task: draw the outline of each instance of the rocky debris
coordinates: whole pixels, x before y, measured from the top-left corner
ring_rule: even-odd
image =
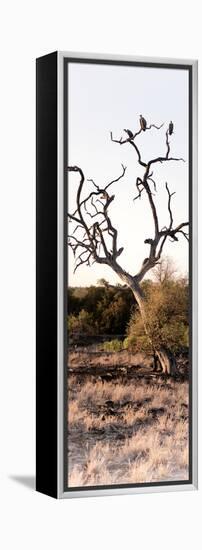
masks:
[[[154,407],[149,409],[148,410],[148,414],[150,414],[154,417],[156,417],[160,415],[163,415],[165,411],[165,408],[163,407]]]
[[[106,402],[105,400],[105,405],[108,407],[113,407],[114,406],[114,402],[111,400],[107,400]]]

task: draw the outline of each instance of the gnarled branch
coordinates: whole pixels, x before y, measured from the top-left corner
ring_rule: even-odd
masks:
[[[122,170],[120,175],[106,184],[101,189],[92,179],[88,180],[94,186],[96,190],[90,191],[83,199],[82,195],[84,190],[85,177],[81,169],[77,166],[70,166],[66,169],[70,172],[75,172],[79,174],[80,180],[76,196],[76,210],[72,213],[68,213],[69,220],[77,223],[71,234],[68,235],[68,244],[72,250],[76,259],[75,268],[75,272],[82,264],[90,265],[90,263],[95,261],[102,264],[113,265],[117,258],[122,253],[123,247],[118,249],[117,242],[118,234],[117,229],[113,226],[108,210],[116,195],[109,195],[109,189],[111,185],[122,179],[126,171],[126,167],[122,165]],[[75,232],[83,229],[83,238],[75,237]],[[94,219],[94,223],[90,226],[87,217]],[[98,209],[96,202],[100,205]]]
[[[175,192],[170,192],[167,182],[165,186],[168,198],[168,208],[169,224],[161,229],[159,227],[159,216],[155,200],[155,195],[157,188],[155,180],[153,176],[153,169],[156,164],[173,161],[181,161],[185,162],[184,159],[175,157],[170,155],[171,148],[169,139],[170,135],[169,129],[166,130],[165,135],[166,149],[165,154],[148,160],[144,161],[139,147],[136,142],[136,138],[144,131],[148,131],[154,128],[158,131],[162,128],[163,124],[159,126],[153,124],[144,126],[134,133],[130,130],[124,130],[127,134],[127,138],[114,139],[110,131],[111,141],[123,145],[129,143],[136,152],[138,162],[144,169],[143,177],[137,177],[136,182],[137,194],[133,200],[141,199],[142,195],[146,193],[152,215],[154,226],[154,235],[145,239],[144,243],[150,246],[148,257],[144,260],[140,269],[135,275],[131,275],[124,271],[116,261],[123,251],[123,247],[118,248],[118,230],[113,226],[109,212],[109,207],[114,200],[116,195],[109,195],[109,189],[111,185],[121,180],[125,176],[126,167],[122,166],[121,174],[116,178],[101,187],[92,179],[87,180],[92,184],[93,188],[86,196],[84,187],[85,179],[83,172],[78,166],[72,166],[68,167],[68,172],[77,172],[80,176],[80,181],[76,196],[76,209],[72,214],[68,214],[69,219],[75,226],[72,233],[68,238],[68,243],[72,249],[76,260],[75,270],[82,264],[90,265],[95,262],[108,265],[124,280],[135,284],[139,284],[147,272],[155,266],[160,260],[166,240],[170,238],[173,242],[178,241],[178,235],[181,235],[188,240],[188,235],[185,229],[189,224],[188,222],[183,222],[174,228],[174,223],[172,207],[172,198]],[[82,239],[78,235],[81,230],[83,231]],[[90,226],[89,222],[89,217],[94,221]],[[151,182],[154,188],[153,193],[151,190]]]
[[[150,159],[146,162],[142,160],[142,156],[140,150],[135,141],[136,137],[143,131],[151,130],[151,128],[162,129],[163,123],[159,126],[152,124],[143,130],[142,128],[134,134],[131,131],[127,139],[114,139],[111,131],[111,139],[112,141],[121,145],[128,143],[133,146],[137,154],[138,163],[145,168],[144,174],[142,178],[138,177],[136,180],[137,194],[133,200],[141,199],[144,191],[145,191],[149,202],[154,224],[154,237],[146,239],[145,243],[150,245],[150,252],[148,258],[145,258],[139,272],[135,275],[135,279],[140,282],[148,271],[153,268],[160,258],[167,238],[170,237],[172,241],[178,241],[177,233],[181,233],[188,241],[188,235],[184,232],[182,228],[188,225],[188,222],[183,223],[181,227],[173,228],[173,216],[171,206],[171,200],[174,193],[170,193],[167,182],[166,187],[168,198],[169,226],[162,231],[159,230],[159,218],[154,198],[151,189],[150,182],[152,182],[154,186],[154,190],[156,193],[156,183],[152,176],[154,172],[150,170],[158,163],[161,163],[173,161],[180,161],[185,162],[183,158],[178,158],[170,155],[169,129],[167,129],[165,134],[166,142],[166,150],[165,155],[160,156]]]

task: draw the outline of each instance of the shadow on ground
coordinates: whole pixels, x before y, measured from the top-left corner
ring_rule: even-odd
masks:
[[[13,481],[18,483],[24,486],[29,489],[34,490],[35,490],[35,476],[15,475],[10,475],[9,478],[10,479]]]

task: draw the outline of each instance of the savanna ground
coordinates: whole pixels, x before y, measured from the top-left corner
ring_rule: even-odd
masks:
[[[166,377],[154,372],[151,367],[151,359],[142,354],[132,354],[125,350],[117,352],[94,351],[90,346],[76,351],[70,351],[68,362],[68,486],[72,487],[123,484],[185,480],[189,479],[188,464],[189,419],[188,404],[189,391],[188,378],[188,358],[179,354],[177,360],[178,373],[175,378]]]

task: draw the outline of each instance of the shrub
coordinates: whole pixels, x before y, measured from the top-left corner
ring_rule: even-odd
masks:
[[[97,287],[93,286],[82,288],[72,288],[68,289],[68,312],[70,320],[69,326],[76,325],[78,317],[83,309],[93,317],[94,326],[98,334],[120,335],[125,333],[130,318],[131,312],[134,307],[134,299],[132,293],[129,289],[122,286],[118,287],[116,286],[108,285],[106,281],[101,280],[102,286]]]
[[[69,314],[67,324],[68,322],[68,331],[70,336],[71,336],[77,333],[78,334],[89,335],[94,335],[96,331],[96,328],[93,321],[93,315],[83,309],[82,309],[79,314],[80,315],[70,315]]]
[[[104,343],[103,347],[104,351],[109,352],[118,352],[122,350],[123,348],[122,341],[117,339],[115,339],[110,341],[104,342]]]
[[[145,304],[146,318],[147,329],[152,340],[154,347],[165,346],[174,352],[178,352],[183,348],[188,348],[189,333],[188,326],[188,287],[184,281],[171,281],[163,285],[153,285],[148,291]],[[136,313],[131,319],[128,325],[127,338],[124,345],[137,351],[142,351],[151,352],[151,345],[148,337],[145,333],[143,321],[139,313]]]

